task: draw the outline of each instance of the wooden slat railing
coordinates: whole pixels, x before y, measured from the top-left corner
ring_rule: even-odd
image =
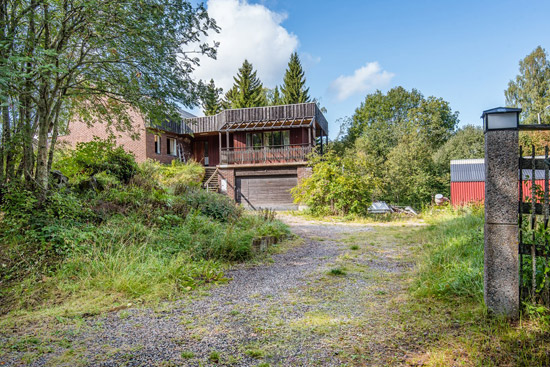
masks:
[[[313,147],[309,145],[288,145],[288,146],[245,148],[222,148],[221,155],[221,164],[242,164],[265,163],[274,163],[297,162],[305,161],[308,154],[312,152]]]

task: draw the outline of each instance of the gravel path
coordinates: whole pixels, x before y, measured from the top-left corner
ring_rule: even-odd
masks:
[[[86,319],[82,325],[72,325],[59,330],[46,351],[31,349],[0,355],[4,365],[58,366],[200,366],[221,365],[244,366],[322,366],[365,365],[360,361],[354,362],[352,349],[357,342],[368,351],[372,364],[387,363],[388,346],[384,341],[391,333],[378,334],[386,328],[389,307],[383,307],[403,290],[403,281],[386,282],[387,276],[399,280],[411,267],[407,260],[408,248],[391,245],[376,246],[368,240],[379,229],[368,225],[322,223],[284,215],[283,219],[291,226],[293,232],[304,239],[304,243],[281,254],[273,255],[273,263],[255,266],[244,266],[226,273],[230,281],[203,291],[194,292],[191,297],[181,301],[167,303],[152,309],[131,308]],[[357,340],[358,336],[370,334],[372,338]],[[349,247],[355,243],[360,249],[354,252]],[[380,309],[372,307],[373,303],[380,305]],[[332,268],[334,275],[329,275]]]

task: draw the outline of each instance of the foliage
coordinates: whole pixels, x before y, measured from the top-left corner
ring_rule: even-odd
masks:
[[[140,2],[125,0],[77,0],[66,2],[41,0],[3,1],[0,13],[0,112],[3,125],[2,149],[0,149],[0,180],[5,183],[8,177],[23,176],[29,185],[35,185],[43,196],[47,191],[49,172],[58,135],[69,119],[78,117],[90,123],[100,120],[110,126],[127,129],[131,126],[131,110],[137,110],[153,120],[162,120],[176,114],[180,105],[189,106],[197,103],[199,87],[190,77],[199,60],[190,53],[199,53],[215,57],[215,47],[201,42],[203,36],[218,29],[202,4],[195,6],[186,0]]]
[[[436,169],[435,164],[432,158],[432,152],[426,148],[427,144],[425,138],[415,133],[411,133],[402,138],[394,149],[390,151],[384,164],[385,172],[383,179],[384,198],[394,203],[400,203],[413,205],[418,208],[421,208],[423,203],[430,202],[432,195],[437,192],[447,191],[443,176],[439,175]]]
[[[83,176],[94,176],[101,172],[108,174],[113,176],[121,182],[126,183],[136,174],[138,167],[132,154],[125,151],[122,146],[116,146],[113,140],[104,140],[94,137],[93,141],[82,143],[78,143],[75,149],[61,152],[61,157],[57,160],[53,166],[73,181]]]
[[[222,111],[222,104],[220,98],[221,93],[222,95],[223,89],[216,87],[213,79],[211,79],[209,84],[204,87],[204,91],[201,97],[201,102],[204,114],[207,116],[215,115]]]
[[[541,113],[541,122],[549,121],[548,114],[543,113],[546,106],[550,105],[550,62],[547,58],[547,53],[540,45],[536,49],[519,62],[519,73],[516,78],[508,83],[508,87],[505,91],[506,103],[510,106],[522,108],[522,123],[529,124],[534,124],[538,123],[538,114]]]
[[[279,88],[279,86],[276,86],[273,91],[271,98],[269,98],[269,104],[275,106],[284,104],[283,99],[283,98],[281,95]]]
[[[140,167],[143,181],[145,181],[149,178],[152,178],[165,187],[174,189],[184,187],[199,187],[204,177],[205,171],[203,166],[195,161],[181,162],[173,160],[169,166],[156,161],[148,160],[141,164]]]
[[[484,134],[482,128],[471,125],[466,125],[456,131],[448,141],[440,147],[434,155],[434,161],[439,167],[444,168],[443,171],[448,172],[449,170],[451,160],[460,159],[466,159],[483,158],[485,150],[484,145]]]
[[[433,194],[447,191],[445,177],[441,177],[433,160],[433,156],[437,150],[451,138],[458,122],[458,114],[450,110],[449,103],[440,98],[432,97],[425,98],[418,90],[408,91],[401,87],[396,87],[384,94],[379,91],[368,95],[351,119],[347,120],[344,124],[345,135],[332,146],[341,154],[346,154],[364,156],[370,163],[368,170],[369,175],[379,180],[379,184],[373,187],[373,198],[403,204],[415,205],[419,207],[430,199]]]
[[[257,72],[253,69],[253,65],[246,60],[245,60],[240,68],[239,68],[237,76],[234,77],[234,85],[226,94],[224,103],[226,108],[247,108],[252,107],[265,106],[267,103],[262,83],[257,76]]]
[[[0,269],[0,314],[13,310],[34,310],[51,307],[68,309],[76,313],[80,307],[88,312],[93,308],[103,309],[112,307],[113,300],[156,300],[175,297],[205,283],[224,281],[223,268],[228,262],[243,261],[252,258],[252,239],[263,236],[273,236],[279,238],[288,234],[288,228],[279,221],[259,215],[246,214],[226,196],[190,187],[202,178],[203,168],[196,164],[164,166],[148,162],[136,169],[136,174],[126,183],[115,176],[118,170],[102,165],[103,159],[120,151],[109,142],[94,140],[62,154],[57,166],[75,179],[91,174],[104,183],[103,190],[73,190],[77,183],[72,179],[67,187],[53,186],[44,198],[40,199],[14,182],[4,187],[0,193],[0,255],[2,262]],[[157,176],[166,184],[176,186],[169,189],[158,181]]]
[[[303,69],[297,53],[295,52],[291,54],[287,69],[286,70],[282,87],[281,86],[282,100],[283,104],[290,104],[305,103],[310,101],[309,92],[309,88],[305,88],[305,84],[306,82]]]
[[[313,213],[322,215],[337,214],[341,215],[352,214],[365,214],[371,202],[371,194],[373,189],[374,181],[367,171],[368,163],[359,156],[355,157],[351,155],[340,156],[329,150],[324,156],[313,156],[310,160],[312,175],[303,179],[291,192],[296,202],[306,204]]]

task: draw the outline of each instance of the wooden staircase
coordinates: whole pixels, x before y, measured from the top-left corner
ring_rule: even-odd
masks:
[[[205,167],[205,174],[204,178],[202,182],[202,187],[208,191],[213,192],[218,192],[219,190],[218,169],[219,168],[213,167]]]

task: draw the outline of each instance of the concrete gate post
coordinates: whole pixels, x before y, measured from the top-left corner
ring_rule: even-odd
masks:
[[[485,217],[484,240],[484,298],[486,305],[491,313],[517,319],[519,309],[519,273],[518,250],[518,210],[519,188],[518,182],[519,164],[518,122],[519,110],[499,108],[483,112],[485,136]]]

